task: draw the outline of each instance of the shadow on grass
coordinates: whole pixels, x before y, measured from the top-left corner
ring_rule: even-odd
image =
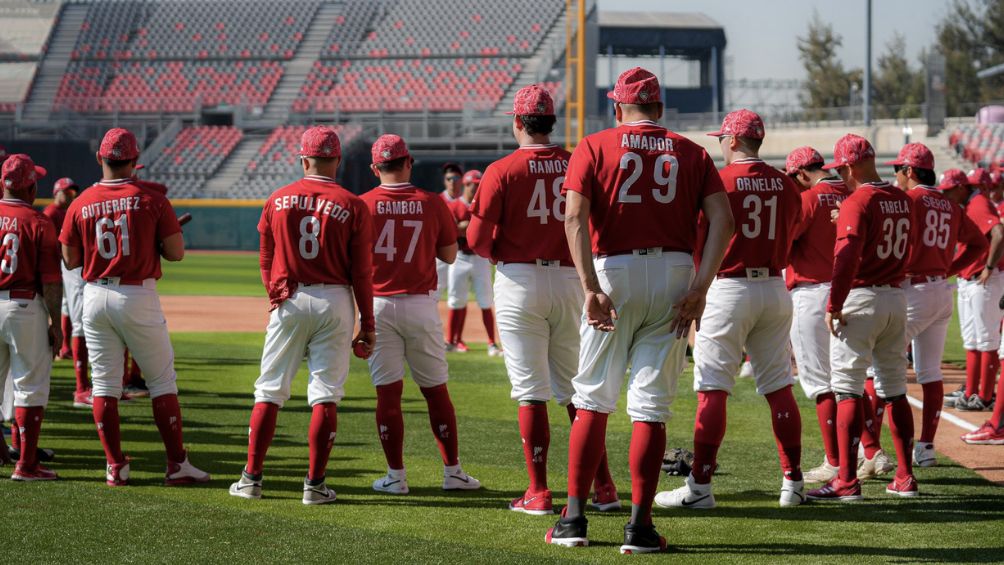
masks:
[[[909,562],[930,563],[958,562],[967,563],[985,563],[999,560],[1004,553],[1004,546],[973,548],[941,547],[896,548],[840,545],[785,544],[742,545],[732,544],[680,545],[670,550],[678,553],[750,556],[772,556],[783,557],[816,556],[824,557],[831,555],[873,557],[894,563],[905,563]]]

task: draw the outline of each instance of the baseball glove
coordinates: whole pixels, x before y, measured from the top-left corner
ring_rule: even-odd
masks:
[[[683,448],[671,448],[666,451],[663,458],[662,470],[672,476],[686,476],[690,474],[694,457],[693,453]]]

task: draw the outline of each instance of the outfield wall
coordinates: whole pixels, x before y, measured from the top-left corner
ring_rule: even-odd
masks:
[[[257,226],[262,213],[263,201],[215,200],[204,199],[171,200],[178,216],[187,212],[192,214],[193,220],[184,227],[186,249],[233,250],[258,251],[259,247],[259,237]]]

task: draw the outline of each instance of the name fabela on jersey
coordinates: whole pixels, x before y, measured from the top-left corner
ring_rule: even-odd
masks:
[[[736,190],[743,192],[749,191],[762,192],[776,192],[784,190],[784,183],[782,179],[778,177],[736,177],[735,182]]]
[[[85,219],[92,217],[101,216],[121,212],[140,209],[140,197],[134,196],[101,201],[85,205],[81,207],[81,216]]]
[[[419,215],[423,214],[423,206],[421,201],[378,201],[376,204],[376,213],[379,215]]]
[[[879,203],[880,210],[885,214],[908,214],[910,211],[908,202],[904,200],[897,200],[893,201],[881,200]]]
[[[528,166],[529,174],[563,174],[567,171],[568,161],[564,159],[550,159],[546,160],[528,160]]]
[[[674,151],[674,140],[670,138],[640,134],[622,134],[621,148],[664,152],[670,152]]]
[[[274,200],[275,211],[279,212],[287,210],[299,210],[316,212],[324,216],[329,216],[333,219],[342,223],[345,223],[351,215],[350,211],[344,208],[339,204],[324,198],[316,198],[313,196],[303,196],[302,195],[285,195]]]

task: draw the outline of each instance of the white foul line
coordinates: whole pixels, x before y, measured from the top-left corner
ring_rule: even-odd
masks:
[[[979,427],[954,415],[944,410],[942,410],[940,418],[946,420],[959,427],[970,432],[978,429]],[[923,402],[909,395],[907,395],[908,402],[914,407],[923,410]]]

